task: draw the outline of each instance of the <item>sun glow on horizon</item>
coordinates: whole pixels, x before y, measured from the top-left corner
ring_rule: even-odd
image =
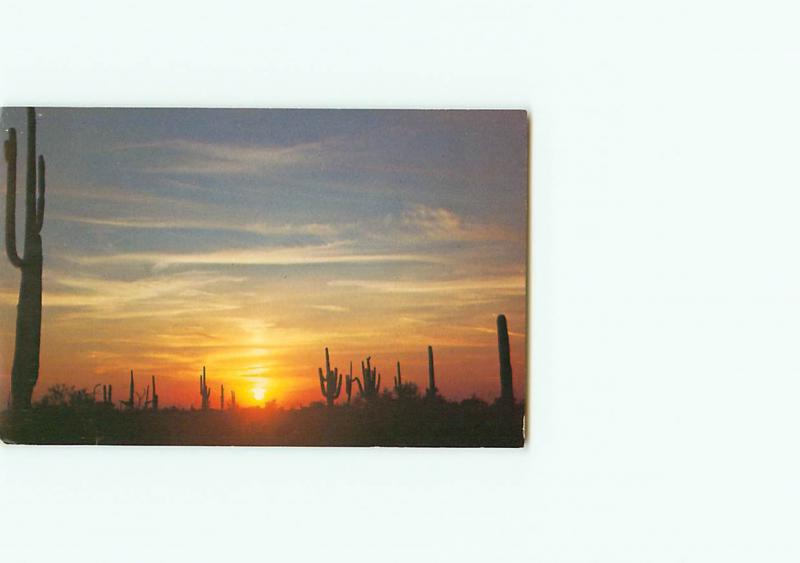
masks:
[[[264,400],[266,394],[266,390],[263,386],[254,387],[251,391],[252,395],[255,400],[260,402]]]

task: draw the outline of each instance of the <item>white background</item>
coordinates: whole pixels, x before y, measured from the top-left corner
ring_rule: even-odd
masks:
[[[533,274],[532,438],[524,451],[281,449],[0,448],[0,558],[4,561],[459,561],[798,561],[800,338],[800,40],[797,2],[787,1],[642,0],[506,2],[233,2],[26,2],[3,2],[0,64],[1,104],[448,108],[527,108],[533,116]]]

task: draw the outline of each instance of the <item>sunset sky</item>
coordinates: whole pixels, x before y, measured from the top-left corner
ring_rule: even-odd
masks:
[[[428,343],[434,347],[439,391],[451,400],[477,395],[490,401],[499,395],[496,314],[508,315],[515,394],[524,396],[526,372],[525,309],[528,185],[528,124],[525,112],[292,110],[69,109],[39,108],[38,150],[47,160],[47,192],[44,230],[44,310],[40,376],[35,398],[56,382],[91,388],[98,383],[113,383],[115,399],[126,399],[129,369],[134,369],[139,390],[156,374],[161,405],[199,406],[198,375],[205,364],[214,407],[218,405],[220,382],[244,405],[258,405],[257,395],[289,407],[322,399],[316,374],[328,345],[334,365],[360,376],[359,362],[370,354],[382,375],[382,386],[391,388],[396,360],[401,362],[404,379],[426,387]],[[9,391],[19,272],[4,258],[0,267],[0,385],[3,406]],[[1,129],[18,128],[18,241],[22,241],[24,189],[25,114],[23,109],[4,109]]]

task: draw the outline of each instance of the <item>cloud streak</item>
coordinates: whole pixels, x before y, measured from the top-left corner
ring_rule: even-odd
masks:
[[[333,236],[338,232],[335,226],[318,223],[304,224],[296,224],[288,223],[281,225],[269,225],[265,223],[258,223],[240,224],[234,221],[228,222],[217,221],[180,219],[172,220],[145,219],[102,218],[65,215],[55,215],[52,219],[75,223],[124,229],[147,230],[203,230],[241,232],[267,236],[272,235],[311,235],[323,237]]]
[[[381,293],[450,293],[466,291],[487,291],[494,292],[499,291],[517,294],[525,292],[526,281],[524,276],[509,276],[505,277],[464,279],[437,281],[359,280],[330,280],[327,285],[334,287],[346,287]]]
[[[311,245],[295,247],[288,247],[222,250],[198,253],[138,252],[72,257],[71,260],[81,265],[114,264],[149,264],[157,268],[163,268],[179,265],[232,265],[295,266],[318,264],[339,264],[413,262],[427,263],[440,262],[441,258],[423,254],[387,253],[362,253],[348,252],[344,243],[333,243],[324,245]]]
[[[139,150],[148,150],[171,153],[174,159],[169,163],[147,166],[141,170],[148,173],[200,175],[239,174],[258,174],[268,170],[294,165],[319,163],[336,157],[339,152],[337,148],[343,141],[336,139],[328,139],[286,146],[270,146],[227,143],[212,143],[181,139],[167,139],[158,141],[120,145],[109,150],[116,151]]]

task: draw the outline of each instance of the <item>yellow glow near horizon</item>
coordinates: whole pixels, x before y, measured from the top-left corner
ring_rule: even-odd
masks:
[[[267,390],[262,387],[253,387],[252,392],[253,398],[257,401],[263,401]]]

